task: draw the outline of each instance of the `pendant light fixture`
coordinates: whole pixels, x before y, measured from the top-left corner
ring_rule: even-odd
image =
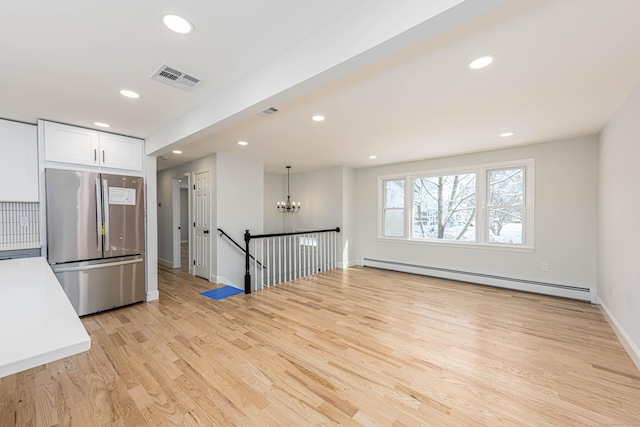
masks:
[[[285,203],[285,201],[281,201],[277,203],[277,208],[279,212],[284,213],[295,213],[299,211],[301,207],[300,202],[295,202],[291,201],[290,194],[290,186],[289,182],[290,180],[289,175],[291,166],[286,166],[287,170],[287,199]]]

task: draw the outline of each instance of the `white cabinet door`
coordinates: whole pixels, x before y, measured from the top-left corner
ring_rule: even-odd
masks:
[[[0,119],[0,166],[0,201],[17,202],[38,202],[38,164],[37,129],[35,125],[13,122]]]
[[[139,139],[51,122],[44,122],[44,133],[45,161],[50,162],[61,162],[71,164],[141,172],[143,168],[143,141]]]
[[[71,126],[50,122],[44,122],[44,128],[45,150],[45,160],[50,161],[93,166],[99,166],[99,132],[93,130]]]
[[[99,159],[101,166],[111,168],[142,171],[143,161],[143,151],[142,140],[118,135],[100,132],[99,137],[100,154]]]

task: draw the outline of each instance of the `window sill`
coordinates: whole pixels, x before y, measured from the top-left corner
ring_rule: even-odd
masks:
[[[512,252],[531,253],[535,252],[535,247],[523,245],[521,246],[489,244],[485,244],[464,242],[435,241],[384,237],[378,236],[377,240],[381,242],[398,243],[404,243],[418,245],[423,245],[437,247],[448,247],[464,249],[489,250],[503,251]]]

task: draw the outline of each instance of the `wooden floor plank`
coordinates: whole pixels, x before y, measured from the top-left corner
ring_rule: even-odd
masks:
[[[392,426],[435,425],[631,425],[640,423],[640,374],[595,304],[366,268],[335,270],[251,293],[214,301],[199,294],[218,286],[180,271],[159,267],[160,299],[82,318],[92,338],[92,349],[86,353],[0,379],[0,422],[1,426],[95,425],[195,425],[214,426],[368,425]]]

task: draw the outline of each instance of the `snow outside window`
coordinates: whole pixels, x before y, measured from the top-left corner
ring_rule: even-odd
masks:
[[[436,171],[409,173],[401,175],[378,177],[381,184],[380,201],[380,238],[398,239],[443,244],[461,244],[491,246],[499,249],[530,250],[534,248],[533,236],[534,192],[534,159],[470,166],[461,169],[451,169]]]
[[[488,230],[489,242],[507,244],[523,244],[523,227],[525,220],[525,167],[492,170],[488,170],[488,201],[487,205],[488,215]]]
[[[476,173],[471,173],[440,176],[423,177],[413,178],[413,218],[412,237],[418,239],[430,239],[463,241],[472,242],[476,241],[475,224],[476,200]]]

